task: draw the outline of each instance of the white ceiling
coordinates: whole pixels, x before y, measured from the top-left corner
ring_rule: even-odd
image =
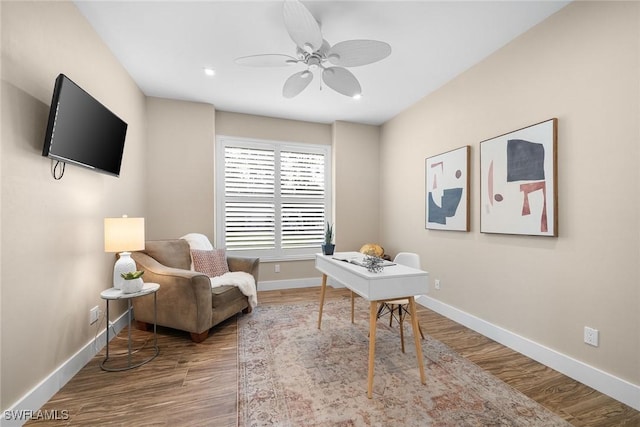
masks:
[[[350,39],[371,39],[385,41],[393,47],[391,55],[380,62],[350,69],[362,84],[363,97],[358,101],[321,86],[321,78],[317,73],[310,86],[294,99],[284,99],[281,88],[288,76],[305,68],[298,64],[280,68],[242,67],[234,63],[235,57],[266,53],[277,53],[295,56],[295,45],[285,29],[282,16],[282,1],[233,1],[74,1],[80,10],[146,95],[151,96],[210,103],[219,110],[324,123],[340,120],[370,124],[381,124],[466,70],[566,5],[568,1],[303,1],[319,23],[325,39],[331,44]],[[216,69],[216,77],[206,77],[203,72],[204,66]]]

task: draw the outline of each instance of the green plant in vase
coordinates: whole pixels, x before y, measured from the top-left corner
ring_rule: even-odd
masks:
[[[143,289],[144,283],[141,277],[144,273],[144,271],[135,271],[133,272],[121,273],[121,276],[124,280],[122,287],[122,293],[133,293],[138,292]]]
[[[335,247],[333,243],[334,234],[333,225],[327,221],[324,234],[325,238],[325,242],[322,246],[322,250],[323,254],[328,255],[333,255]]]

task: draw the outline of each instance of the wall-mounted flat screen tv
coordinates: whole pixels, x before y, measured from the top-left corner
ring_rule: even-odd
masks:
[[[56,78],[42,155],[62,162],[85,167],[96,171],[119,177],[127,128],[127,124],[107,108],[62,73]]]

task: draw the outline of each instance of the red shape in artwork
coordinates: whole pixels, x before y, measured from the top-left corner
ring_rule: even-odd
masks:
[[[541,181],[539,182],[529,183],[520,185],[520,191],[524,192],[524,197],[522,211],[522,216],[530,215],[531,213],[529,201],[529,194],[532,192],[542,190],[543,194],[543,206],[541,218],[541,232],[547,232],[548,230],[547,216],[546,195],[546,181]]]
[[[488,170],[487,176],[488,198],[490,204],[493,205],[493,198],[494,200],[493,193],[494,180],[493,165],[493,161],[491,161]]]
[[[442,162],[437,162],[430,165],[431,169],[439,167],[442,169],[443,169],[443,162],[441,161]],[[437,175],[434,174],[433,177],[433,182],[432,189],[434,189],[438,188],[437,183]]]

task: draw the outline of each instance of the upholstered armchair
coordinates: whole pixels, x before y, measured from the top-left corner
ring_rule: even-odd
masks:
[[[189,243],[182,239],[170,240],[147,241],[144,250],[131,253],[138,269],[145,272],[143,277],[146,282],[158,283],[160,287],[157,293],[157,325],[168,327],[189,332],[194,342],[201,342],[207,338],[210,328],[241,311],[247,313],[252,311],[247,297],[235,286],[225,285],[212,288],[211,281],[207,275],[193,270]],[[134,315],[139,328],[144,329],[154,321],[154,311],[153,296],[149,295],[133,299]],[[259,266],[259,259],[227,256],[228,271],[243,271],[252,275],[257,286]]]

